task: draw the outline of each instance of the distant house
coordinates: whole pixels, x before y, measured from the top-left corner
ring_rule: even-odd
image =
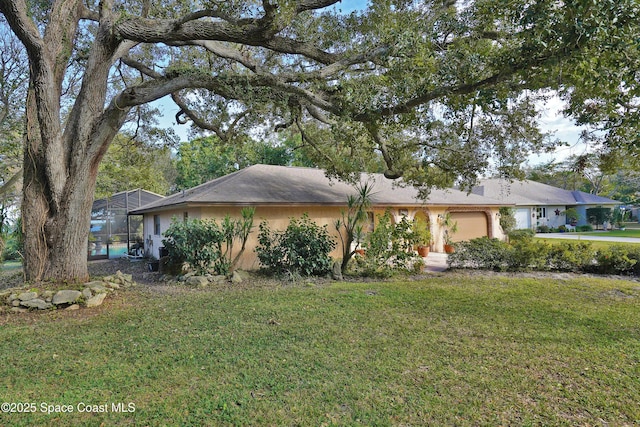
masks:
[[[327,224],[330,232],[337,237],[333,223],[346,207],[348,196],[357,194],[355,188],[343,182],[328,179],[323,170],[310,168],[259,165],[255,165],[135,209],[130,213],[143,215],[145,246],[151,256],[159,257],[164,233],[173,220],[200,218],[222,219],[227,214],[238,217],[242,207],[255,206],[255,225],[264,220],[268,221],[272,229],[284,230],[292,217],[299,217],[305,212],[319,225]],[[406,215],[409,219],[422,215],[430,224],[432,239],[432,251],[443,251],[444,237],[438,220],[448,212],[458,224],[458,231],[453,237],[454,242],[482,236],[504,238],[499,223],[498,209],[505,203],[474,194],[468,194],[455,190],[433,190],[427,201],[421,201],[414,187],[398,187],[380,174],[362,174],[361,181],[373,184],[372,205],[369,214],[371,228],[375,227],[375,215],[390,209],[395,221]],[[250,237],[240,268],[250,269],[260,267],[253,249],[257,246],[257,227]],[[341,255],[341,248],[337,247],[332,256],[338,259]]]
[[[587,225],[586,209],[594,207],[607,207],[614,208],[622,203],[615,200],[579,191],[572,191],[529,180],[511,182],[499,179],[489,179],[483,181],[477,186],[472,189],[472,193],[509,203],[515,205],[515,213],[518,229],[535,229],[540,226],[544,225],[555,228],[569,224],[565,213],[568,208],[575,208],[580,217],[576,225]]]

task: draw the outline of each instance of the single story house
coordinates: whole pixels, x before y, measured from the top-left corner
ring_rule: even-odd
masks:
[[[572,191],[533,181],[527,180],[510,182],[502,179],[488,179],[480,182],[480,184],[472,189],[472,193],[509,203],[515,205],[515,215],[517,223],[516,229],[535,229],[543,225],[554,228],[569,224],[565,214],[566,209],[575,208],[579,216],[577,225],[588,225],[586,209],[596,207],[607,207],[614,208],[622,203],[615,200],[579,191]]]
[[[348,196],[357,194],[353,185],[327,178],[323,170],[310,168],[263,165],[254,165],[146,205],[129,213],[143,215],[145,248],[150,256],[158,257],[164,233],[173,220],[200,218],[222,219],[225,215],[238,216],[243,207],[255,207],[254,226],[266,219],[273,230],[285,230],[291,217],[300,217],[304,212],[321,227],[326,224],[338,243],[334,222],[341,217],[341,212],[346,209]],[[499,221],[499,209],[505,203],[480,195],[463,193],[457,190],[432,190],[427,201],[419,200],[416,188],[398,186],[380,174],[362,174],[361,180],[373,186],[369,216],[371,222],[370,227],[374,227],[375,216],[390,209],[395,221],[406,215],[410,220],[417,216],[422,216],[429,221],[432,239],[431,249],[442,253],[444,244],[444,231],[440,223],[445,214],[449,213],[458,226],[458,230],[452,237],[453,241],[467,240],[475,237],[486,236],[500,238],[504,237]],[[249,237],[245,253],[240,263],[240,269],[257,269],[259,265],[254,249],[257,245],[257,227]],[[342,249],[338,246],[331,255],[336,258],[340,258]]]

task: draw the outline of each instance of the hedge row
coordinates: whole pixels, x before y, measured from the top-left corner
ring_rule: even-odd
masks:
[[[549,271],[578,272],[602,274],[640,275],[640,245],[636,247],[631,245],[615,245],[602,249],[594,249],[589,242],[573,242],[549,243],[525,237],[506,243],[499,240],[484,237],[456,244],[456,252],[449,256],[448,263],[451,268],[469,268],[499,271]]]

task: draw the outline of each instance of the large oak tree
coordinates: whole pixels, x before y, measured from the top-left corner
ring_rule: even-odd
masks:
[[[504,175],[512,175],[529,151],[542,149],[552,142],[536,130],[536,103],[547,89],[562,89],[570,97],[570,87],[581,85],[579,67],[607,44],[608,56],[620,58],[621,43],[637,30],[637,1],[454,0],[372,0],[364,12],[340,14],[338,0],[123,1],[113,0],[1,0],[0,11],[26,50],[30,67],[25,134],[23,219],[25,226],[25,269],[28,280],[87,278],[86,247],[92,199],[99,163],[122,125],[145,104],[169,95],[177,105],[177,122],[190,122],[210,131],[227,144],[238,134],[262,126],[295,129],[330,173],[343,174],[359,170],[374,153],[384,161],[387,177],[429,185],[471,184],[478,174],[492,167]],[[602,95],[611,98],[618,88],[608,86]],[[591,61],[585,71],[597,70],[600,65]],[[587,89],[576,92],[586,99]]]

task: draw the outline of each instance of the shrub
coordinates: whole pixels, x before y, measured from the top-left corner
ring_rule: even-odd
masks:
[[[520,240],[512,244],[512,248],[508,262],[508,270],[513,271],[542,270],[548,270],[547,261],[550,246],[549,244],[531,239],[532,240]]]
[[[588,224],[587,225],[583,225],[579,226],[576,227],[576,231],[581,232],[589,232],[593,231],[593,226],[592,226]]]
[[[535,235],[535,231],[531,229],[517,229],[519,230],[514,230],[510,232],[509,232],[508,236],[510,242],[514,242],[524,240],[528,241],[532,240]]]
[[[555,244],[550,246],[547,252],[547,265],[550,270],[576,272],[583,271],[588,268],[593,262],[595,254],[590,243],[586,242],[580,242],[576,243],[570,242]]]
[[[453,268],[474,268],[492,270],[506,270],[508,263],[510,249],[509,245],[497,239],[490,239],[487,237],[482,237],[463,242],[459,242],[456,246],[456,251],[448,256],[448,260],[449,266]]]
[[[634,267],[637,263],[637,259],[630,258],[629,253],[626,247],[617,245],[598,250],[596,254],[597,266],[598,272],[602,274],[632,274],[634,271]]]
[[[540,225],[539,227],[538,225],[537,231],[540,233],[549,233],[551,230],[549,226],[545,225]]]
[[[413,251],[419,237],[412,229],[412,223],[403,217],[399,223],[393,224],[391,220],[391,214],[388,210],[383,216],[378,215],[378,221],[374,230],[366,236],[366,256],[360,258],[354,266],[354,271],[359,274],[375,277],[389,277],[396,272],[413,270],[416,264],[423,260]]]
[[[309,219],[306,213],[300,219],[292,218],[285,231],[272,231],[265,220],[259,226],[259,244],[256,248],[256,252],[261,265],[276,274],[281,275],[287,274],[293,276],[300,275],[304,276],[323,275],[331,271],[332,265],[332,260],[328,254],[336,247],[335,241],[330,236],[326,225],[321,227]]]
[[[185,262],[199,274],[204,274],[210,272],[221,275],[227,275],[234,267],[245,249],[246,242],[253,226],[253,218],[255,210],[251,208],[242,209],[242,218],[235,220],[227,215],[222,221],[220,225],[214,220],[206,220],[194,219],[185,221],[174,218],[172,223],[164,235],[163,243],[169,254],[170,264],[175,266],[181,265]],[[234,243],[237,239],[241,242],[241,247],[238,253],[234,255]]]

